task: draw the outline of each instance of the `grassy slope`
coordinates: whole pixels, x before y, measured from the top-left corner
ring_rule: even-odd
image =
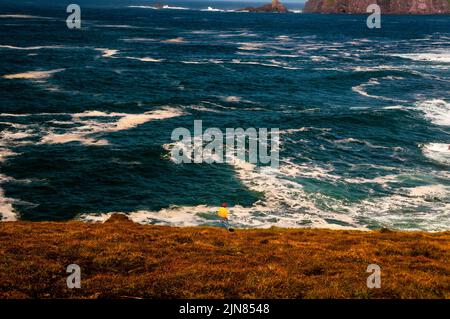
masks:
[[[0,223],[0,298],[125,298],[136,297],[159,298],[450,298],[450,268],[449,264],[450,232],[433,234],[428,233],[366,232],[299,229],[295,230],[272,229],[268,230],[239,230],[234,233],[215,228],[178,228],[138,225],[118,218],[104,224],[88,224],[79,222],[57,223],[36,223],[24,222]],[[82,289],[69,290],[66,286],[66,266],[73,263],[80,265],[82,269]],[[366,288],[367,266],[373,263],[380,265],[382,272],[382,289],[370,289]]]

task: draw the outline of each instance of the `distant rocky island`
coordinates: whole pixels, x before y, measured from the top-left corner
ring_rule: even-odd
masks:
[[[305,5],[304,12],[307,13],[348,13],[357,14],[366,13],[367,7],[371,4],[378,4],[381,8],[382,13],[387,14],[450,14],[450,0],[308,0]]]
[[[272,0],[272,2],[268,4],[258,7],[249,7],[242,9],[236,11],[239,11],[255,12],[268,13],[287,13],[289,12],[285,6],[278,0]]]

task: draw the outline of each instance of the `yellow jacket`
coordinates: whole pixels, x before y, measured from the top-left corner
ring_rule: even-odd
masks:
[[[218,216],[221,218],[228,219],[228,213],[229,215],[228,209],[224,207],[220,207],[218,211]]]

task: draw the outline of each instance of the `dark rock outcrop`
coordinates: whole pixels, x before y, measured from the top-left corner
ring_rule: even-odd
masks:
[[[289,12],[283,4],[278,0],[272,0],[272,3],[267,4],[260,7],[248,7],[237,11],[259,12],[266,13],[287,13]]]
[[[308,0],[303,11],[306,13],[352,13],[356,14],[365,13],[367,8],[370,4],[378,4],[381,8],[381,12],[385,14],[450,14],[450,0]]]
[[[119,223],[128,222],[132,223],[132,222],[128,217],[128,216],[124,214],[116,213],[117,214],[113,214],[105,221],[108,223]]]

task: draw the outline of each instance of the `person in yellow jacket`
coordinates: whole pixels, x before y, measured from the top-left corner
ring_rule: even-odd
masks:
[[[224,202],[218,210],[218,213],[217,213],[220,219],[221,223],[222,226],[226,228],[230,231],[233,231],[229,223],[229,218],[228,220],[229,214],[229,212],[227,206],[229,206],[225,203]]]

